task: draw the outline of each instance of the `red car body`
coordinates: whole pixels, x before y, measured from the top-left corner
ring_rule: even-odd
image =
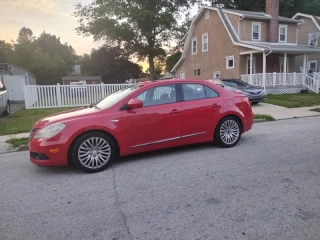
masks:
[[[248,131],[252,128],[254,118],[250,103],[246,97],[241,93],[229,91],[221,87],[209,82],[201,80],[170,80],[166,81],[161,81],[145,84],[114,104],[110,107],[106,109],[90,108],[81,108],[68,111],[46,117],[38,121],[34,124],[29,143],[30,157],[31,162],[40,166],[64,166],[68,165],[69,154],[73,143],[78,136],[86,132],[96,130],[107,134],[116,144],[119,156],[124,156],[149,151],[197,143],[213,141],[216,127],[220,120],[227,116],[235,116],[241,123],[241,133]],[[187,101],[179,101],[172,103],[134,109],[132,110],[120,110],[124,105],[147,89],[157,86],[165,85],[168,84],[200,84],[213,90],[219,94],[219,97]],[[62,131],[53,137],[47,139],[34,137],[39,130],[52,124],[62,122],[67,125]],[[45,160],[41,159],[41,154],[46,156]]]

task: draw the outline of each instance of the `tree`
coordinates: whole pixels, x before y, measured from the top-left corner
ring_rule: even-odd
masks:
[[[38,84],[55,84],[61,81],[62,76],[68,75],[76,61],[76,56],[72,47],[67,44],[62,44],[59,37],[44,32],[38,38],[34,37],[31,30],[25,27],[20,30],[17,42],[14,46],[14,58],[11,59],[10,63],[29,70],[36,76]]]
[[[61,43],[60,38],[45,32],[43,32],[35,41],[36,45],[41,48],[44,53],[48,53],[53,59],[56,56],[62,58],[66,65],[66,66],[70,72],[71,71],[76,61],[76,57],[74,49],[66,43],[64,44]]]
[[[179,60],[181,57],[182,53],[180,52],[181,51],[177,52],[166,58],[166,71],[169,72],[172,70],[175,65]]]
[[[11,63],[15,57],[15,53],[12,45],[3,41],[0,40],[0,63]]]
[[[189,0],[125,0],[94,0],[93,3],[87,5],[77,4],[75,14],[80,25],[77,29],[78,34],[93,35],[95,40],[105,40],[110,45],[115,45],[123,47],[130,56],[136,56],[140,59],[148,58],[151,79],[155,79],[154,59],[159,56],[165,54],[163,47],[174,38],[172,33],[178,24],[178,20],[181,16],[180,10],[189,6]]]
[[[19,32],[17,40],[18,43],[28,42],[32,42],[35,38],[34,38],[32,30],[28,28],[24,27],[23,26]]]
[[[133,78],[140,78],[142,71],[139,65],[129,61],[127,57],[122,49],[118,47],[111,47],[106,45],[97,49],[93,49],[91,55],[84,55],[81,60],[81,67],[84,74],[87,74],[101,76],[102,80],[106,83],[124,82],[126,80]]]

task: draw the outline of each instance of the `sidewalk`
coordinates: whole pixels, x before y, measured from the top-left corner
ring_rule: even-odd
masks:
[[[5,142],[8,140],[14,138],[24,138],[29,137],[29,133],[23,133],[19,134],[14,134],[10,135],[0,136],[0,153],[10,152],[10,151],[14,150],[12,146],[9,144]]]
[[[270,115],[276,119],[277,120],[281,120],[286,119],[303,117],[316,116],[320,116],[320,112],[316,112],[310,111],[310,109],[319,108],[320,108],[320,106],[307,107],[295,108],[287,108],[279,106],[269,104],[265,103],[261,103],[252,107],[254,114],[265,114]]]

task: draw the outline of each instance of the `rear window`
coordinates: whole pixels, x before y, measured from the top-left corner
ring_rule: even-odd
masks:
[[[233,79],[224,79],[222,80],[225,85],[231,87],[245,87],[249,85],[245,82],[241,80]]]

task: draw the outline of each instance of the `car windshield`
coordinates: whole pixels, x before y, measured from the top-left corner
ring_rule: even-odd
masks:
[[[241,80],[235,79],[224,79],[222,80],[225,85],[231,87],[246,87],[250,85],[245,82]]]
[[[133,86],[122,89],[110,95],[99,102],[95,105],[97,107],[101,109],[105,109],[109,108],[118,102],[122,99],[126,97],[136,90],[142,86],[143,85],[136,85],[138,86]]]

